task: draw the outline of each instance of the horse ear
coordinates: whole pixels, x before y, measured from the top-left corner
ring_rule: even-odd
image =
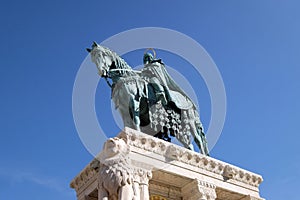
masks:
[[[96,46],[94,47],[99,46],[97,43],[98,42],[93,41],[93,46]]]
[[[93,49],[87,48],[85,49],[90,53],[92,50]]]

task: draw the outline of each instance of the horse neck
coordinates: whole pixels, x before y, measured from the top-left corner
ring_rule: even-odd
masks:
[[[126,78],[124,77],[135,76],[137,75],[132,69],[126,62],[126,61],[116,54],[117,53],[112,52],[112,60],[113,60],[115,65],[110,67],[111,80],[112,78],[113,82],[117,82],[121,77]]]
[[[133,69],[126,63],[127,62],[115,53],[113,54],[115,54],[114,58],[115,64],[117,69],[125,69],[129,70]]]

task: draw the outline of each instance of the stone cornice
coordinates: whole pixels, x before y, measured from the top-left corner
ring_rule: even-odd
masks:
[[[127,144],[162,156],[184,163],[221,176],[226,180],[230,180],[229,179],[244,183],[256,187],[258,187],[263,180],[261,176],[229,164],[201,154],[196,152],[194,152],[179,146],[145,134],[126,127],[118,136],[120,138],[124,138]]]
[[[90,166],[92,165],[89,164],[71,181],[70,186],[72,188],[76,190],[78,194],[79,193],[87,183],[93,179],[95,179],[97,176],[97,170],[96,170]]]

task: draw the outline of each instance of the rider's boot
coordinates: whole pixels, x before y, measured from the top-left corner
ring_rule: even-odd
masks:
[[[158,92],[157,94],[156,92],[156,97],[157,101],[161,101],[162,105],[165,105],[163,106],[167,105],[167,101],[164,93],[162,92]]]

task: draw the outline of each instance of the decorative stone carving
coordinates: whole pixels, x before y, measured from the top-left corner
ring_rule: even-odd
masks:
[[[165,141],[147,135],[132,129],[126,128],[115,138],[110,139],[105,143],[103,151],[86,167],[75,177],[71,183],[71,187],[75,189],[78,200],[94,200],[95,198],[102,200],[126,199],[131,200],[167,199],[170,200],[198,199],[207,200],[213,199],[224,200],[263,200],[259,195],[259,190],[258,186],[262,180],[261,176],[229,164],[194,152]]]
[[[84,189],[84,185],[87,183],[92,181],[95,177],[97,173],[97,171],[92,168],[88,165],[85,169],[83,169],[81,173],[70,183],[70,187],[75,189],[77,193],[79,193]]]
[[[182,157],[183,152],[179,150],[182,150],[177,148],[173,145],[171,145],[166,149],[165,156],[166,154],[168,158],[169,156],[169,158],[177,160],[181,158],[179,157]]]
[[[235,170],[229,165],[227,165],[224,167],[223,174],[223,175],[225,179],[229,179],[233,178],[236,174]]]
[[[173,144],[161,140],[147,135],[140,132],[127,127],[117,136],[117,137],[126,139],[128,145],[143,149],[147,151],[152,152],[165,157],[194,166],[213,173],[223,177],[230,176],[226,178],[228,178],[256,187],[263,181],[262,177],[250,172],[231,165],[230,166],[226,163],[204,155]]]
[[[152,173],[151,171],[139,168],[135,168],[135,182],[139,188],[140,193],[139,194],[139,198],[137,199],[148,200],[149,198],[149,181],[152,177]]]
[[[98,158],[100,160],[98,188],[98,200],[117,199],[122,199],[126,196],[128,200],[133,200],[138,194],[134,187],[133,180],[133,174],[134,170],[130,166],[127,156],[129,152],[129,149],[124,140],[118,138],[114,138],[108,140],[104,145],[103,150]]]
[[[149,171],[133,167],[128,159],[129,147],[125,142],[125,140],[115,137],[108,140],[104,145],[103,151],[100,154],[97,159],[99,159],[100,163],[99,169],[98,190],[98,199],[101,200],[113,199],[126,200],[148,200],[149,198],[148,184],[149,180],[152,176],[151,172]]]
[[[183,200],[215,200],[217,196],[215,190],[216,186],[212,184],[201,181],[197,179],[195,179],[195,180],[188,184],[182,188]]]

